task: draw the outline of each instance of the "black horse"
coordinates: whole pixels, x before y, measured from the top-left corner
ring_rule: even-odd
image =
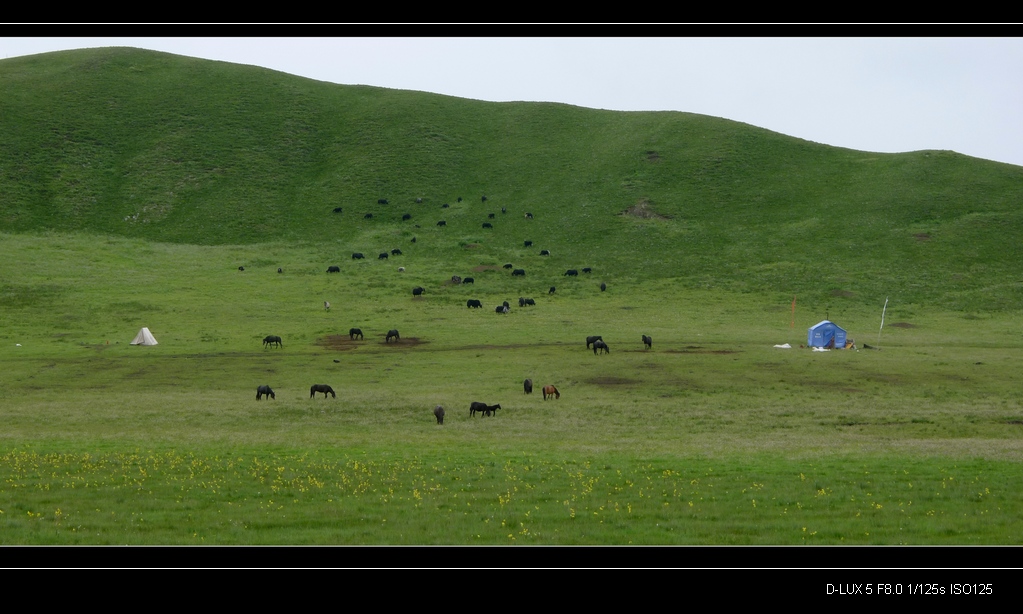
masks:
[[[396,341],[400,341],[400,336],[398,330],[392,329],[388,331],[384,342],[390,342],[393,337]]]
[[[280,336],[268,335],[263,339],[263,343],[264,347],[269,346],[275,345],[282,348],[282,340]]]
[[[445,416],[445,410],[441,405],[437,405],[434,409],[433,412],[437,420],[437,424],[443,424],[444,414]]]
[[[361,329],[355,328],[351,328],[349,332],[351,340],[353,340],[357,337],[363,340],[363,334]]]
[[[651,337],[646,335],[642,335],[642,340],[645,345],[648,349],[652,347],[652,339]]]
[[[600,350],[604,353],[609,353],[609,348],[607,344],[602,340],[598,340],[593,342],[593,351],[595,355],[599,352],[597,351]]]
[[[501,408],[500,404],[490,405],[480,402],[472,402],[470,406],[470,417],[474,416],[476,412],[481,412],[484,416],[495,415],[495,411]]]
[[[257,401],[262,399],[260,398],[265,395],[269,398],[275,399],[275,394],[273,390],[267,385],[262,385],[257,387]]]
[[[325,399],[328,393],[334,398],[337,396],[331,386],[323,384],[314,384],[310,390],[310,398],[314,398],[317,392],[323,392]]]
[[[590,347],[595,341],[602,340],[602,336],[596,335],[598,336],[588,336],[586,339],[586,346],[588,350]]]

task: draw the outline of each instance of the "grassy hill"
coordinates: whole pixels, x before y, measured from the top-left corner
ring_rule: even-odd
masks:
[[[1023,168],[942,151],[878,154],[824,146],[728,120],[686,113],[601,111],[558,104],[480,102],[417,92],[329,84],[261,69],[123,47],[44,54],[0,61],[0,232],[81,231],[157,241],[206,245],[248,244],[280,240],[318,243],[344,253],[406,244],[415,235],[420,255],[463,267],[521,260],[524,240],[552,251],[549,273],[591,265],[609,279],[675,279],[682,287],[776,292],[819,303],[896,300],[957,310],[1010,310],[1023,305],[1023,209]],[[481,228],[494,211],[493,231]]]

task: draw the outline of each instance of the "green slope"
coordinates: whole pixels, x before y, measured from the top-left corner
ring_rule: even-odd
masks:
[[[52,53],[0,61],[0,232],[79,231],[174,243],[225,245],[278,241],[320,244],[333,259],[409,245],[414,235],[416,255],[461,269],[514,262],[549,278],[566,269],[592,266],[602,279],[634,283],[667,278],[681,287],[776,292],[823,304],[845,301],[878,303],[891,294],[901,301],[959,310],[999,310],[1023,307],[1023,211],[1023,168],[941,151],[877,154],[820,145],[728,120],[677,112],[623,113],[541,103],[490,103],[415,92],[329,84],[262,69],[125,48]],[[537,258],[539,249],[550,249],[551,258]],[[492,212],[494,229],[481,228]]]

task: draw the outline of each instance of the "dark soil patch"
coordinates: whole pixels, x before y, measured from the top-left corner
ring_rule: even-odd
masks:
[[[495,265],[480,265],[473,268],[473,272],[481,272],[489,270],[493,270],[500,271],[502,267]]]
[[[907,322],[897,322],[889,325],[889,326],[897,328],[904,328],[908,329],[917,327],[918,326]]]
[[[707,349],[701,346],[686,346],[685,348],[679,349],[672,349],[664,350],[665,353],[678,353],[689,354],[693,353],[700,354],[731,354],[738,353],[738,350],[731,350],[725,349],[715,350]]]
[[[919,241],[927,241],[931,239],[931,235],[930,234],[925,232],[926,233],[917,233],[913,235],[914,238]]]
[[[643,383],[639,380],[619,377],[607,376],[588,379],[587,382],[595,385],[607,387],[612,387],[633,385]]]
[[[361,340],[352,340],[349,336],[339,335],[330,335],[316,340],[316,344],[329,350],[338,351],[344,351],[354,349],[365,342]]]
[[[647,151],[646,153],[648,161],[655,162],[659,161],[660,159],[659,153],[655,151]]]
[[[466,249],[476,249],[480,247],[479,244],[471,243],[467,244],[466,243],[463,247]]]
[[[831,296],[836,297],[850,298],[855,296],[854,292],[846,290],[835,289],[831,291]]]
[[[622,215],[627,215],[647,219],[670,219],[670,217],[660,214],[652,209],[648,200],[644,199],[622,212]]]

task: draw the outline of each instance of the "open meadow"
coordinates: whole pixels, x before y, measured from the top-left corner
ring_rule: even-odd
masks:
[[[674,289],[670,279],[656,284],[614,282],[602,293],[594,277],[563,280],[554,295],[542,293],[548,281],[514,279],[506,270],[478,272],[472,285],[449,284],[441,271],[416,271],[409,256],[380,261],[331,260],[310,246],[193,247],[66,235],[2,235],[0,255],[10,265],[2,296],[4,427],[0,433],[0,540],[12,544],[1017,544],[1023,523],[1023,414],[1017,390],[1021,359],[1015,314],[964,317],[891,305],[879,337],[880,310],[850,306],[830,315],[846,327],[861,349],[826,352],[804,350],[806,328],[820,319],[779,296]],[[502,405],[493,417],[468,416],[471,401]],[[141,326],[150,327],[159,346],[128,345]],[[584,345],[588,335],[602,334],[611,352],[596,355]],[[338,398],[308,397],[313,383],[330,384]],[[420,298],[410,288],[430,276],[436,280]],[[255,388],[271,385],[277,398],[255,400]],[[543,400],[540,386],[557,385],[561,398]],[[282,336],[283,348],[262,346],[267,334]],[[517,296],[533,296],[537,305],[518,308]],[[400,343],[383,340],[392,327],[401,331]],[[446,408],[443,426],[432,415],[437,404]],[[507,315],[492,309],[506,299],[513,305]],[[480,298],[484,309],[467,309],[467,298]],[[364,340],[348,338],[352,326],[364,330]],[[525,377],[536,382],[532,395],[522,391]],[[324,272],[335,261],[342,274]]]

